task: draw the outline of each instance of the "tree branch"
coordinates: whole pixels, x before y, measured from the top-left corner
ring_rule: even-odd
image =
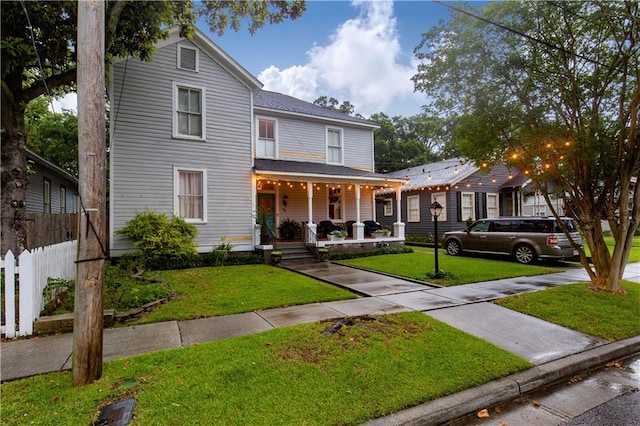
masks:
[[[75,66],[60,74],[53,75],[45,79],[45,84],[41,81],[34,85],[28,88],[23,90],[23,95],[21,98],[25,103],[40,96],[47,93],[47,88],[53,88],[70,85],[76,81],[76,69]]]

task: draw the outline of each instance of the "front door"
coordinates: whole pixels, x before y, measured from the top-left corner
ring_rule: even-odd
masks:
[[[275,194],[269,193],[258,193],[258,207],[265,215],[266,222],[270,229],[275,233]]]

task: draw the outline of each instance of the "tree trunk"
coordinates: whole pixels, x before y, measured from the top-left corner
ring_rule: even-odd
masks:
[[[27,236],[26,229],[26,188],[27,184],[26,151],[26,142],[24,120],[24,109],[9,90],[3,80],[2,85],[2,97],[1,106],[2,110],[1,151],[1,180],[2,184],[1,193],[1,247],[0,256],[4,257],[7,251],[11,250],[17,256],[25,249]]]
[[[613,256],[610,254],[602,233],[599,222],[594,221],[593,225],[581,224],[584,234],[586,242],[589,247],[591,254],[591,261],[593,268],[591,275],[592,279],[592,288],[598,291],[604,291],[619,294],[624,294],[626,293],[621,284],[622,275],[625,267],[627,257],[623,256],[624,253],[628,253],[629,248],[625,248],[626,244],[632,244],[625,238],[616,241],[614,249]]]

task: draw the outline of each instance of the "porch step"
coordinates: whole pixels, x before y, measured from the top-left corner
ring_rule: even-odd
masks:
[[[300,242],[278,242],[276,246],[278,250],[282,253],[282,261],[291,260],[314,259],[315,257],[314,255],[304,243]]]

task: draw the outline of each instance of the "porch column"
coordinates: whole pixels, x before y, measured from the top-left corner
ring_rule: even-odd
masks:
[[[356,223],[353,224],[352,233],[354,239],[364,239],[364,225],[361,221],[361,208],[360,204],[361,200],[361,188],[360,184],[355,184],[356,209]]]
[[[401,195],[402,197],[401,188],[401,184],[398,184],[396,188],[396,203],[397,221],[393,224],[394,230],[393,234],[395,238],[400,238],[405,239],[405,224],[401,220],[402,215],[401,214]]]
[[[313,182],[308,180],[307,185],[307,190],[308,212],[308,218],[307,229],[305,229],[305,240],[306,244],[310,244],[315,246],[317,243],[316,226],[313,222]]]

